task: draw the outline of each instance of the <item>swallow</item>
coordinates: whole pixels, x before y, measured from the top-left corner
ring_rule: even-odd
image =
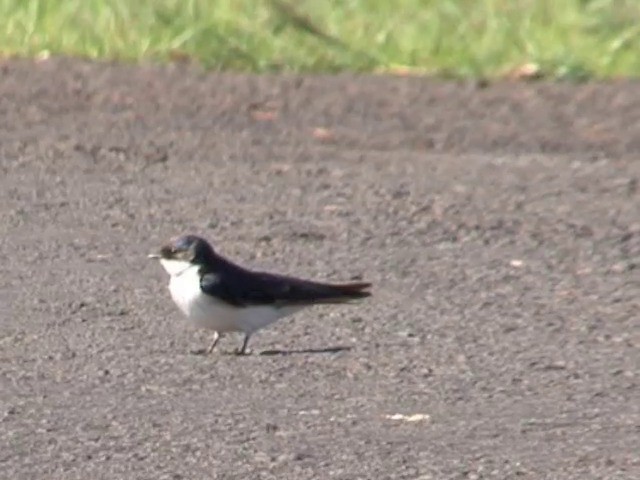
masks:
[[[206,240],[196,235],[183,235],[171,241],[149,257],[157,259],[170,277],[169,290],[173,300],[192,326],[213,331],[213,341],[206,351],[207,355],[213,351],[222,335],[229,332],[238,332],[244,335],[242,345],[235,353],[242,355],[246,353],[250,337],[257,331],[270,325],[282,318],[314,305],[347,303],[370,296],[371,283],[361,282],[331,284],[260,271],[251,270],[238,265],[218,254]]]

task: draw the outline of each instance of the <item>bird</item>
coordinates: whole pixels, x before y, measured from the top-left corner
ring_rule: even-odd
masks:
[[[234,352],[239,355],[246,355],[249,340],[255,332],[272,324],[282,318],[314,305],[350,303],[370,296],[371,282],[357,282],[332,284],[302,279],[291,276],[252,270],[241,266],[217,253],[207,240],[194,234],[187,234],[172,239],[156,253],[149,254],[149,258],[157,259],[170,277],[169,284],[170,295],[189,323],[196,327],[213,331],[213,341],[205,351],[207,355],[213,351],[222,335],[231,332],[238,332],[244,335],[242,345]]]

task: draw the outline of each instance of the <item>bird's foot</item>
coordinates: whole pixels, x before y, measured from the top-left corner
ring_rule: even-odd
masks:
[[[242,356],[247,355],[251,353],[251,351],[247,349],[248,343],[250,338],[250,334],[245,334],[243,341],[242,346],[234,351],[235,355],[240,356]]]
[[[212,353],[221,337],[221,336],[216,330],[214,333],[212,342],[206,351],[207,356],[208,355]]]

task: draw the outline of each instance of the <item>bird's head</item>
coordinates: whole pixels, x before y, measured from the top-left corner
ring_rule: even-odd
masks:
[[[184,235],[173,239],[167,244],[161,247],[158,253],[148,255],[148,257],[158,259],[167,272],[171,275],[178,275],[191,266],[201,266],[205,265],[213,260],[215,256],[214,250],[207,241],[202,238],[195,235]]]

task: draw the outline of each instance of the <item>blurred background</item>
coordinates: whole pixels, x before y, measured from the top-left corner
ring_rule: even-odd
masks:
[[[71,55],[132,61],[141,59],[197,62],[209,68],[259,72],[290,70],[335,72],[343,70],[464,77],[545,77],[579,79],[636,75],[640,70],[640,2],[633,0],[323,0],[138,0],[0,0],[0,55],[5,56],[32,56]]]

